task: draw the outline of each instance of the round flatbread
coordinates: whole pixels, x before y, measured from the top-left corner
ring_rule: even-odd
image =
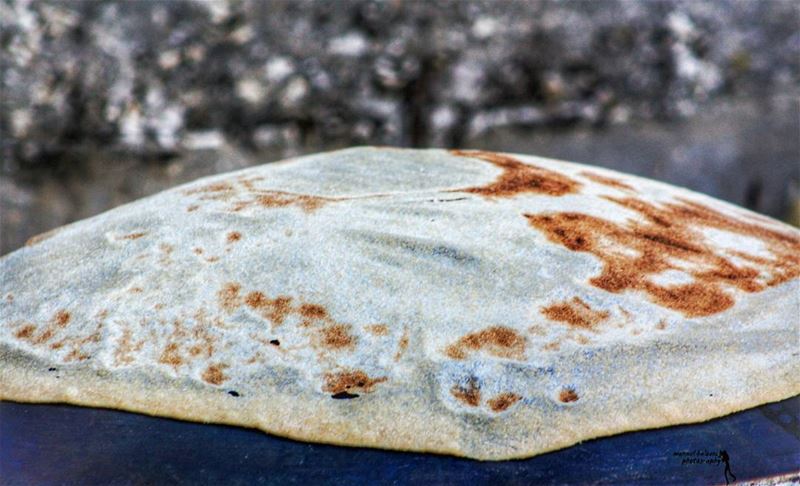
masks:
[[[33,238],[26,247],[0,258],[0,398],[26,402],[60,402],[121,409],[189,420],[249,426],[290,438],[346,445],[435,452],[492,460],[526,457],[608,434],[705,420],[799,394],[800,230],[702,195],[649,180],[582,165],[527,156],[471,151],[358,148],[300,158],[198,180]]]

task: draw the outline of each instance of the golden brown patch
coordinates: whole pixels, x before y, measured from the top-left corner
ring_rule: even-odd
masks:
[[[218,364],[210,365],[205,370],[202,375],[202,379],[208,383],[215,385],[220,385],[229,378],[223,373],[224,368],[228,368],[228,365],[219,363]]]
[[[487,402],[492,411],[498,413],[506,410],[522,398],[520,395],[510,392],[506,392],[498,395],[488,400]]]
[[[315,196],[300,194],[296,194],[279,191],[259,191],[255,200],[258,205],[271,208],[278,207],[283,207],[291,205],[297,205],[306,212],[312,212],[319,208],[332,199]]]
[[[60,228],[56,228],[31,237],[25,242],[25,246],[28,247],[35,245],[45,240],[50,238],[60,231]]]
[[[481,396],[480,388],[479,388],[477,380],[475,377],[471,377],[468,381],[466,385],[454,385],[450,391],[455,398],[469,406],[475,407],[480,404]]]
[[[115,364],[118,365],[128,364],[132,363],[134,359],[131,353],[133,351],[132,338],[132,333],[130,329],[126,327],[123,331],[114,352]]]
[[[218,297],[219,305],[228,313],[232,312],[241,305],[240,295],[238,294],[242,286],[237,283],[231,282],[225,284],[222,289],[217,293]]]
[[[387,381],[388,377],[371,378],[361,370],[353,370],[334,373],[326,373],[325,378],[324,391],[334,394],[356,390],[367,393],[372,392],[372,387],[379,383]]]
[[[597,183],[616,188],[631,191],[635,191],[635,189],[629,185],[616,178],[601,175],[593,172],[588,171],[584,171],[579,173],[580,175]]]
[[[397,361],[401,358],[407,347],[409,342],[408,331],[407,329],[404,329],[403,333],[400,340],[399,339],[398,347],[397,351],[394,357],[394,360]]]
[[[350,325],[336,324],[319,329],[320,337],[320,344],[327,348],[337,350],[352,347],[356,341],[355,337],[349,334]]]
[[[274,299],[268,299],[262,292],[254,291],[247,294],[245,298],[245,303],[251,308],[260,312],[264,317],[269,319],[273,322],[278,325],[282,324],[291,311],[291,297],[284,296],[280,296]]]
[[[451,154],[458,156],[481,159],[504,170],[493,183],[483,186],[459,189],[450,192],[469,192],[492,198],[512,197],[522,193],[533,193],[558,196],[576,192],[581,187],[580,183],[562,174],[522,162],[510,156],[497,153],[474,150],[452,150]]]
[[[89,359],[90,355],[77,349],[73,349],[65,356],[64,360],[65,362],[76,361],[83,361]]]
[[[531,225],[545,233],[548,239],[574,251],[591,253],[604,263],[603,272],[589,281],[592,285],[613,293],[631,290],[645,291],[656,304],[681,312],[688,317],[708,316],[731,308],[736,301],[724,288],[730,287],[747,292],[757,292],[800,276],[800,236],[729,216],[694,202],[683,200],[658,206],[633,198],[605,198],[641,215],[644,220],[620,224],[586,214],[569,212],[533,215],[525,215]],[[701,228],[712,228],[759,239],[772,254],[772,259],[737,251],[730,254],[747,261],[747,265],[735,265],[723,251],[706,244]],[[668,270],[681,271],[694,278],[691,284],[659,285],[649,278]]]
[[[55,333],[51,327],[48,327],[38,336],[31,341],[34,344],[42,344],[48,341],[52,338]]]
[[[138,239],[146,235],[148,233],[144,232],[133,232],[135,233],[128,234],[120,237],[119,239],[132,240]]]
[[[228,243],[234,243],[240,240],[242,236],[240,232],[236,231],[232,231],[227,234],[226,239]]]
[[[230,183],[226,182],[218,182],[203,186],[195,189],[184,191],[185,194],[215,193],[226,192],[233,191],[233,187]]]
[[[663,330],[666,329],[667,325],[665,321],[663,320],[661,320],[660,322],[656,324],[655,328],[659,330]]]
[[[366,326],[366,330],[372,334],[378,336],[384,336],[388,335],[388,326],[381,324],[375,324]]]
[[[179,348],[177,343],[171,342],[163,349],[158,361],[163,364],[167,364],[176,367],[180,366],[184,363],[183,359],[179,352]]]
[[[59,310],[53,317],[53,323],[58,326],[63,328],[70,322],[71,318],[71,314],[67,311],[63,310]]]
[[[445,349],[445,354],[451,358],[460,360],[466,358],[468,350],[478,351],[483,350],[495,356],[509,359],[522,360],[524,359],[526,344],[525,338],[509,328],[500,326],[493,326],[477,332],[466,335]]]
[[[314,304],[302,304],[299,309],[299,313],[304,317],[310,319],[323,319],[328,316],[328,312],[323,306]]]
[[[609,311],[598,311],[594,310],[579,297],[574,297],[569,301],[565,301],[541,308],[541,313],[551,320],[565,323],[572,326],[585,329],[594,330],[596,325],[607,319],[609,315]]]
[[[542,347],[543,350],[552,351],[556,351],[560,349],[560,342],[556,341],[551,342],[547,343]]]
[[[187,212],[193,212],[199,209],[199,205],[193,204],[191,205],[189,205],[186,209]]]
[[[573,388],[565,388],[560,391],[559,396],[559,400],[564,403],[568,403],[576,401],[580,398],[579,397]]]
[[[26,324],[15,332],[14,336],[19,339],[26,340],[30,339],[36,329],[36,326],[32,324]]]

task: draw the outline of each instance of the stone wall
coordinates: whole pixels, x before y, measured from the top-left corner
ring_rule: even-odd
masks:
[[[727,1],[655,1],[621,0],[556,2],[527,0],[485,0],[398,1],[340,0],[57,2],[0,0],[1,153],[5,171],[55,161],[78,146],[116,147],[135,154],[171,154],[185,149],[220,146],[225,139],[245,148],[266,149],[288,155],[313,147],[376,144],[411,146],[457,146],[496,127],[591,125],[692,116],[712,96],[747,93],[767,95],[788,90],[800,81],[800,8],[795,0]]]

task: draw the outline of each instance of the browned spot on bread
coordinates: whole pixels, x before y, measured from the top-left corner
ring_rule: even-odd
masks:
[[[580,398],[579,397],[573,388],[565,388],[560,391],[559,396],[559,400],[564,403],[568,403],[576,401]]]
[[[459,189],[451,192],[469,192],[492,198],[512,197],[521,193],[534,193],[555,196],[561,196],[575,192],[580,188],[581,184],[571,178],[557,172],[524,163],[511,156],[491,152],[472,150],[453,150],[453,155],[480,159],[490,163],[504,170],[497,179],[489,185]]]
[[[323,306],[314,304],[302,304],[299,309],[299,313],[304,317],[310,319],[322,319],[328,316],[328,312]]]
[[[15,332],[14,336],[19,339],[26,340],[30,339],[35,331],[36,330],[36,326],[32,324],[26,324]]]
[[[233,187],[230,183],[226,182],[218,182],[216,183],[208,184],[199,188],[184,191],[184,194],[194,194],[211,193],[215,193],[228,192],[233,191]]]
[[[163,349],[161,354],[159,358],[159,362],[163,364],[167,364],[176,367],[180,366],[184,363],[183,359],[179,352],[179,348],[177,343],[171,342]]]
[[[320,344],[327,348],[337,350],[352,347],[356,341],[355,337],[349,334],[350,325],[336,324],[319,329],[320,337]]]
[[[468,334],[455,343],[449,346],[445,350],[445,354],[451,358],[456,359],[465,359],[467,354],[468,350],[482,350],[499,357],[520,360],[524,359],[526,344],[525,338],[510,328],[499,326],[493,326],[474,333]]]
[[[297,205],[306,212],[312,212],[319,208],[332,199],[315,196],[300,194],[296,194],[279,191],[259,191],[255,200],[258,205],[271,208],[278,207],[283,207],[291,205]]]
[[[128,291],[131,293],[142,293],[143,291],[144,290],[140,287],[133,287]]]
[[[666,329],[667,325],[665,321],[663,320],[661,320],[660,322],[656,324],[655,328],[659,330],[663,330]]]
[[[128,234],[120,237],[119,239],[132,240],[138,239],[146,235],[148,233],[144,232],[133,232],[135,233]]]
[[[542,347],[543,350],[552,351],[556,351],[560,349],[560,342],[556,341],[551,342],[547,343]]]
[[[123,329],[122,335],[118,341],[114,352],[115,364],[119,366],[120,365],[128,364],[132,363],[134,359],[131,354],[133,350],[132,337],[132,331],[127,327]]]
[[[366,326],[367,331],[374,335],[379,336],[386,336],[388,333],[388,327],[383,324],[375,324]]]
[[[54,329],[52,327],[48,327],[38,336],[30,341],[34,344],[42,344],[48,341],[52,338],[55,333]]]
[[[60,231],[60,228],[56,228],[31,237],[25,242],[25,246],[28,247],[35,245],[50,238]]]
[[[609,311],[598,311],[594,310],[579,297],[574,297],[569,301],[556,303],[541,309],[542,314],[554,321],[562,322],[575,327],[594,330],[596,325],[607,319],[609,315]]]
[[[227,234],[226,239],[228,243],[234,243],[240,240],[242,236],[240,232],[236,231],[232,231]]]
[[[572,212],[525,215],[531,225],[545,233],[548,239],[571,250],[593,254],[603,262],[603,271],[589,281],[592,285],[613,293],[631,290],[645,291],[655,303],[680,312],[689,317],[707,316],[726,310],[735,304],[734,297],[724,290],[729,287],[748,292],[755,292],[800,276],[800,236],[729,216],[694,202],[682,200],[657,206],[635,198],[605,198],[640,214],[643,220],[621,224],[585,214]],[[725,252],[707,243],[702,228],[712,228],[761,240],[773,257],[768,258],[739,251],[735,255],[749,263],[736,265]],[[693,278],[693,282],[685,284],[657,284],[650,278],[668,270],[680,271]]]
[[[356,390],[367,393],[372,392],[372,387],[379,383],[387,381],[388,377],[371,378],[364,372],[360,370],[351,370],[334,373],[326,373],[325,378],[324,391],[334,394]]]
[[[242,287],[237,283],[231,282],[225,284],[222,289],[217,293],[219,304],[227,313],[233,312],[241,303],[239,292]]]
[[[186,209],[187,212],[193,212],[199,209],[199,205],[193,204],[191,205],[189,205]]]
[[[616,178],[611,177],[598,174],[593,172],[588,171],[584,171],[579,173],[580,175],[597,183],[623,190],[636,191],[633,187],[622,181]]]
[[[64,310],[59,310],[53,317],[53,323],[58,326],[63,328],[69,323],[71,319],[71,315],[68,311]]]
[[[78,349],[73,349],[65,356],[64,360],[65,362],[76,361],[83,361],[89,359],[90,355]]]
[[[465,385],[454,385],[450,391],[455,398],[469,406],[475,407],[480,404],[481,394],[477,379],[471,376]]]
[[[217,364],[209,365],[203,373],[201,378],[208,383],[215,385],[220,385],[229,378],[223,373],[224,369],[228,368],[228,365],[220,363]]]
[[[245,303],[251,308],[260,312],[264,317],[269,319],[276,324],[282,324],[291,311],[291,297],[281,296],[274,299],[268,299],[262,292],[254,291],[247,294],[245,298]]]
[[[506,392],[498,395],[488,400],[487,402],[492,411],[499,413],[506,410],[522,398],[521,396],[515,393],[510,392]]]
[[[408,331],[407,329],[404,329],[403,333],[398,343],[398,348],[396,353],[393,360],[397,361],[401,358],[407,347],[409,342]]]

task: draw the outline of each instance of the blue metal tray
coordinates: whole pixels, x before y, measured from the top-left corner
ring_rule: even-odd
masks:
[[[569,448],[524,460],[483,462],[446,456],[302,443],[273,436],[251,429],[185,422],[118,411],[49,404],[23,404],[0,401],[0,483],[9,484],[455,484],[726,484],[725,465],[719,454],[723,449],[728,453],[730,470],[738,482],[800,474],[800,396],[703,423],[630,433],[588,441]]]

